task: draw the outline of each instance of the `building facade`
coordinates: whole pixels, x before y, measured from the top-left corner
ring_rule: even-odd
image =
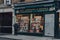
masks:
[[[41,36],[42,35],[47,36],[60,37],[60,28],[59,24],[60,26],[59,20],[60,22],[60,16],[59,5],[59,1],[47,1],[43,2],[37,2],[33,3],[35,2],[25,3],[19,3],[14,5],[14,10],[16,18],[16,22],[19,22],[20,24],[20,30],[18,30],[18,34],[22,34],[31,35],[36,35]]]
[[[14,29],[13,25],[15,20],[14,19],[15,16],[14,15],[13,5],[16,3],[23,2],[28,2],[28,0],[0,0],[0,16],[1,14],[0,19],[0,33],[10,33],[14,34]],[[31,2],[33,0],[29,1]]]
[[[14,34],[14,27],[13,26],[15,22],[20,22],[20,31],[19,29],[18,34],[22,34],[33,35],[37,35],[41,36],[42,35],[49,36],[60,37],[60,8],[59,10],[60,6],[59,5],[60,1],[48,0],[0,0],[0,6],[1,4],[0,9],[0,32],[3,33],[10,33]],[[36,3],[36,1],[37,1],[37,2]],[[14,6],[13,7],[13,5],[14,5]],[[13,10],[13,8],[14,8],[14,9]],[[6,30],[6,31],[5,32],[5,30]],[[8,30],[8,31],[7,32],[7,30]]]
[[[14,23],[16,21],[14,19],[15,16],[14,16],[14,10],[13,10],[13,6],[15,3],[22,3],[25,2],[26,3],[27,2],[43,1],[43,0],[0,0],[0,15],[2,16],[0,17],[1,19],[0,19],[0,25],[1,27],[0,28],[1,29],[0,32],[6,33],[4,30],[7,29],[6,31],[8,30],[8,32],[7,33],[11,33],[14,34],[13,30],[14,31],[12,26]],[[7,20],[7,17],[9,15],[10,19]],[[47,0],[46,0],[47,1]],[[3,15],[4,15],[4,16]],[[10,21],[10,22],[9,22]],[[5,23],[6,23],[6,24]],[[2,27],[3,26],[3,27]],[[9,26],[9,27],[8,27]],[[3,30],[2,30],[3,29]]]

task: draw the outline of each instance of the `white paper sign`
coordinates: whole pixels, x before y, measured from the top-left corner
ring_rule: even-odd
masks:
[[[48,36],[54,36],[54,14],[46,14],[45,17],[45,35]]]

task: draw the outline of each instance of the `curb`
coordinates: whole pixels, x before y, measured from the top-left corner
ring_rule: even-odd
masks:
[[[21,40],[23,39],[18,39],[10,38],[4,37],[0,37],[0,38],[4,39],[13,40]]]

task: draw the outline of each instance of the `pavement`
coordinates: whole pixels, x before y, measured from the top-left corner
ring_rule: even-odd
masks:
[[[17,40],[17,39],[5,38],[0,38],[0,40]]]
[[[34,36],[22,35],[0,35],[0,38],[7,38],[20,40],[60,40],[60,39],[56,39],[52,37],[46,37]]]

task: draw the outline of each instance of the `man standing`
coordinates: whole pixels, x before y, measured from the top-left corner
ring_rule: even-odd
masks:
[[[17,34],[19,27],[19,23],[17,21],[14,25],[14,35],[18,35]]]

